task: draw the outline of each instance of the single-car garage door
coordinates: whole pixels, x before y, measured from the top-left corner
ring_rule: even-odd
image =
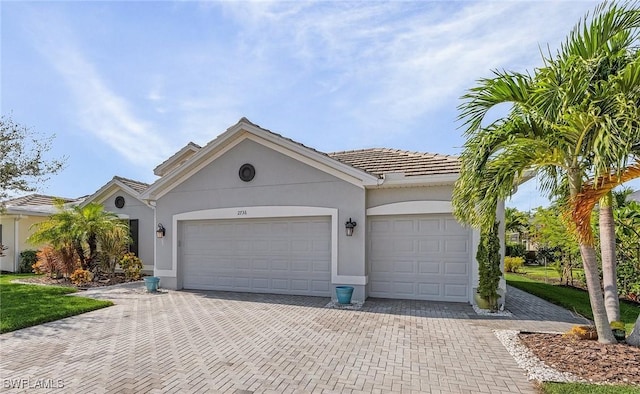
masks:
[[[471,260],[471,246],[470,231],[462,227],[451,215],[443,214],[423,215],[372,216],[368,218],[369,230],[370,291],[369,295],[373,297],[462,302],[469,301]]]
[[[182,223],[182,238],[181,265],[184,289],[216,290],[323,296],[330,296],[331,227],[329,217],[302,217],[300,218],[282,218],[187,221]]]

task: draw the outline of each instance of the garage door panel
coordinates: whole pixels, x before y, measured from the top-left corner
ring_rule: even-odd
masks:
[[[467,302],[469,289],[471,260],[470,245],[470,232],[458,224],[451,215],[439,214],[435,215],[406,215],[370,217],[368,221],[370,232],[368,248],[368,257],[370,265],[370,295],[375,297],[416,299]]]
[[[221,290],[326,296],[330,296],[331,225],[330,218],[319,217],[317,218],[281,218],[195,221],[182,223],[184,237],[181,264],[183,287],[188,289]]]
[[[438,297],[441,293],[440,284],[438,283],[418,283],[418,294],[421,296],[434,297]]]
[[[439,262],[419,262],[418,265],[418,273],[421,274],[429,274],[434,275],[440,274],[442,264]]]
[[[445,284],[444,287],[445,291],[445,295],[448,297],[459,297],[468,298],[468,294],[469,290],[466,284]]]
[[[466,262],[453,262],[449,261],[444,263],[443,264],[445,268],[445,275],[460,275],[467,279],[469,272],[468,273],[469,264]]]
[[[424,220],[419,220],[417,221],[418,225],[418,233],[425,234],[433,234],[434,232],[438,232],[441,228],[441,221],[437,219],[428,219],[430,220],[422,219]]]

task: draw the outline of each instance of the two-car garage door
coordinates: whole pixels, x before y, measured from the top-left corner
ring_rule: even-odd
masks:
[[[331,227],[329,217],[295,217],[293,218],[281,218],[218,220],[186,221],[182,223],[181,262],[183,285],[184,289],[217,290],[321,296],[330,296]]]
[[[369,217],[369,238],[368,259],[370,263],[369,281],[370,285],[369,295],[373,297],[463,302],[469,302],[471,259],[471,249],[470,231],[462,227],[450,214],[432,214],[430,215],[405,215],[373,216]]]

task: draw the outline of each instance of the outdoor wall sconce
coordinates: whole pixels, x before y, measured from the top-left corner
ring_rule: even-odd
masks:
[[[346,236],[352,236],[353,234],[354,229],[357,225],[357,223],[351,220],[353,219],[349,218],[349,222],[348,220],[345,224],[346,230]]]
[[[165,235],[165,229],[164,227],[160,222],[157,227],[156,233],[156,237],[159,238],[163,238]]]

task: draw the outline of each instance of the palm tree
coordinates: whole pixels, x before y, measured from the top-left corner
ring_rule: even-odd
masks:
[[[93,202],[83,206],[74,206],[68,209],[61,203],[57,204],[58,212],[54,213],[48,220],[34,225],[35,231],[28,240],[33,243],[47,243],[58,249],[66,245],[73,245],[80,260],[83,269],[95,271],[98,263],[98,242],[99,238],[116,228],[124,226],[116,214],[105,211],[103,206]]]
[[[590,220],[590,214],[602,191],[628,180],[630,174],[626,170],[634,145],[640,142],[638,105],[640,101],[640,59],[633,49],[640,25],[640,13],[626,4],[621,6],[615,4],[598,6],[592,19],[587,17],[575,27],[557,54],[544,57],[544,65],[532,75],[504,71],[495,73],[495,77],[482,80],[464,96],[460,109],[467,139],[461,158],[462,168],[453,195],[454,214],[462,221],[477,227],[485,227],[494,221],[497,202],[510,196],[514,185],[521,182],[532,169],[541,177],[541,191],[549,195],[567,195],[565,211],[572,220],[578,237],[594,318],[600,342],[615,343],[608,323],[598,271]],[[512,103],[512,108],[507,116],[484,126],[487,112],[499,104]],[[620,59],[623,51],[632,60],[619,67],[611,67],[611,60]]]

